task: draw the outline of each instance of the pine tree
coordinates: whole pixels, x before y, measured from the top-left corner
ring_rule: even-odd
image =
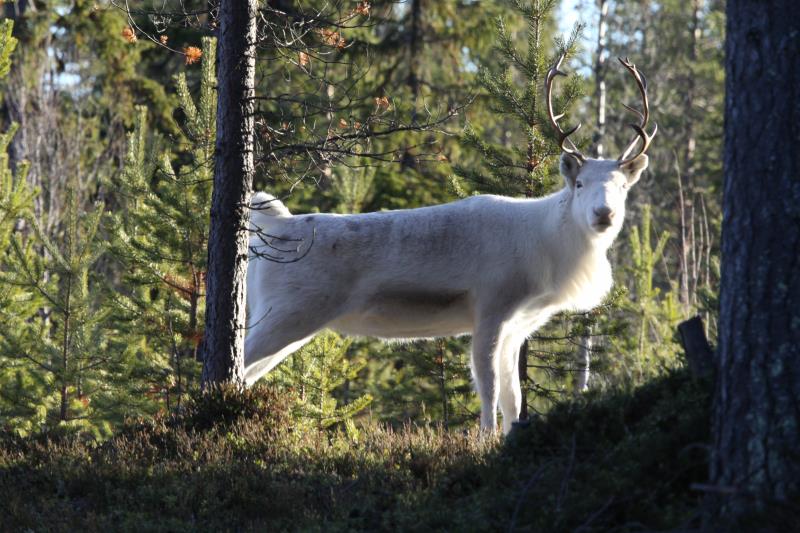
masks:
[[[401,345],[389,345],[376,341],[357,346],[357,354],[370,357],[365,378],[357,383],[357,391],[366,391],[376,398],[372,411],[375,416],[387,422],[414,421],[442,425],[451,429],[473,423],[479,412],[479,401],[472,385],[467,345],[462,338],[444,338],[433,341],[418,341]]]
[[[147,109],[139,106],[134,130],[128,135],[128,150],[123,175],[113,185],[122,202],[121,210],[109,218],[108,226],[113,236],[112,254],[123,264],[123,284],[129,290],[116,296],[119,323],[137,342],[144,354],[158,361],[162,371],[153,380],[151,392],[159,396],[166,408],[177,407],[199,377],[198,348],[202,333],[209,210],[212,184],[216,114],[215,39],[203,38],[202,71],[197,102],[193,99],[184,73],[176,74],[175,81],[180,107],[184,119],[180,125],[181,136],[170,151],[158,135],[148,136]]]
[[[486,139],[493,132],[468,124],[463,133],[462,141],[464,145],[480,154],[481,165],[472,167],[454,165],[454,188],[462,190],[471,186],[481,192],[536,197],[549,193],[559,181],[554,170],[560,151],[548,124],[546,107],[542,101],[544,79],[548,68],[561,54],[569,58],[575,54],[582,26],[577,24],[566,39],[555,37],[555,54],[549,55],[545,37],[549,32],[550,15],[557,2],[553,0],[513,0],[509,3],[525,23],[524,51],[520,51],[519,39],[509,30],[505,18],[499,17],[496,22],[497,52],[499,59],[496,67],[480,66],[477,82],[490,98],[490,108],[502,118],[501,131],[505,130],[506,137],[494,142]],[[572,76],[564,86],[561,96],[553,104],[559,110],[567,110],[580,94],[581,80]],[[520,376],[524,392],[530,385],[528,378],[529,364],[527,358],[528,344],[526,340],[520,351]],[[561,389],[562,376],[567,373],[562,364],[556,363],[556,388]],[[528,405],[524,395],[521,419],[526,418]],[[543,347],[542,355],[550,353],[555,349]],[[539,392],[547,392],[549,387],[538,386]],[[562,357],[552,357],[551,361],[560,361]],[[540,332],[538,337],[543,340],[547,336]],[[540,379],[549,379],[539,371]]]
[[[495,144],[485,140],[485,133],[473,125],[468,125],[461,140],[465,145],[481,154],[483,165],[475,170],[458,165],[453,165],[457,176],[473,184],[479,191],[509,194],[523,194],[528,197],[540,196],[550,191],[557,182],[553,177],[555,157],[561,154],[556,143],[552,142],[552,132],[546,117],[546,109],[542,102],[544,76],[556,57],[564,54],[569,58],[575,54],[582,26],[576,25],[567,39],[555,38],[556,55],[550,55],[544,41],[549,29],[549,15],[556,5],[555,0],[535,0],[529,3],[516,0],[511,2],[513,10],[525,20],[526,50],[519,52],[517,40],[509,31],[506,20],[500,16],[496,21],[497,51],[500,57],[495,68],[480,66],[478,78],[479,84],[491,98],[490,108],[505,120],[505,126],[522,139],[512,137]],[[566,83],[562,96],[553,104],[559,109],[567,109],[580,93],[581,79],[573,77]]]
[[[224,383],[239,383],[243,381],[244,363],[244,338],[246,311],[245,291],[248,256],[248,242],[249,202],[253,186],[254,168],[255,84],[258,2],[254,0],[235,1],[221,0],[218,13],[220,30],[219,53],[217,133],[209,227],[205,325],[203,344],[203,360],[202,383],[206,386]]]
[[[676,292],[671,286],[664,291],[654,285],[657,274],[657,264],[662,258],[670,237],[668,232],[662,231],[654,245],[651,236],[652,215],[650,206],[646,204],[642,207],[640,223],[631,228],[629,236],[629,246],[632,252],[631,263],[623,269],[627,277],[633,280],[633,288],[619,298],[617,309],[606,319],[608,331],[615,327],[612,322],[620,319],[625,326],[623,331],[610,337],[609,357],[615,360],[616,367],[611,371],[609,378],[627,385],[638,385],[663,372],[680,364],[681,349],[673,335],[680,317]]]
[[[361,213],[365,204],[371,200],[376,172],[375,167],[367,166],[353,168],[342,165],[333,170],[331,177],[331,189],[338,201],[338,211],[342,213]]]
[[[13,127],[0,137],[0,323],[9,324],[18,317],[33,318],[44,304],[40,294],[29,291],[24,287],[14,284],[8,275],[11,261],[10,255],[17,252],[12,248],[12,243],[26,214],[32,210],[35,193],[26,186],[25,165],[19,163],[16,174],[9,169],[7,152],[9,141],[16,131]],[[47,411],[40,403],[40,398],[46,394],[46,384],[42,379],[33,357],[20,357],[0,331],[0,414],[0,424],[23,433],[31,432],[45,424]],[[27,261],[33,261],[35,254],[30,242],[18,242],[19,251]]]
[[[356,379],[357,375],[366,365],[366,359],[359,357],[349,357],[347,352],[351,342],[332,332],[324,332],[316,337],[302,349],[292,355],[268,375],[267,381],[292,390],[296,393],[295,415],[298,422],[322,429],[341,423],[351,432],[354,427],[352,423],[353,417],[372,402],[372,395],[363,394],[355,398],[349,398],[343,403],[337,398],[346,382]]]
[[[121,422],[124,417],[137,411],[143,401],[137,389],[138,366],[124,345],[114,341],[116,336],[108,321],[109,309],[97,295],[103,281],[96,279],[94,267],[104,250],[104,240],[98,232],[103,208],[102,203],[87,211],[83,210],[74,188],[68,188],[63,223],[55,239],[48,237],[30,209],[23,213],[31,230],[28,235],[18,232],[13,235],[3,270],[3,284],[14,286],[29,298],[35,297],[42,306],[32,313],[30,307],[24,312],[18,308],[7,314],[0,325],[3,360],[27,362],[29,385],[35,385],[26,392],[36,425],[90,431],[97,435],[108,435],[113,423]],[[18,374],[17,383],[21,385],[26,376]],[[35,429],[30,422],[23,429]]]
[[[32,209],[35,192],[30,190],[26,183],[27,168],[24,163],[17,164],[15,172],[9,166],[9,145],[18,128],[15,123],[0,137],[0,323],[8,323],[18,316],[33,317],[43,304],[39,295],[14,284],[6,277],[14,236],[18,231],[26,213]],[[24,434],[40,428],[46,421],[46,410],[39,402],[46,384],[41,381],[34,362],[29,358],[15,356],[4,337],[0,336],[0,425]],[[0,79],[7,77],[11,63],[10,57],[18,42],[12,35],[13,22],[6,20],[0,23]],[[33,257],[31,246],[25,246],[22,252],[28,259]]]
[[[99,435],[108,433],[112,424],[121,421],[127,414],[136,413],[142,402],[137,379],[141,369],[125,345],[115,341],[117,335],[107,322],[108,310],[102,297],[103,281],[97,278],[95,268],[104,249],[103,238],[98,232],[103,207],[101,203],[86,213],[80,196],[79,173],[69,176],[63,203],[62,222],[55,228],[47,228],[40,222],[41,214],[35,207],[39,192],[27,184],[27,162],[17,159],[15,174],[9,170],[8,148],[15,129],[14,125],[0,140],[0,288],[0,382],[2,386],[0,423],[22,433],[57,427],[87,430]],[[8,54],[14,43],[10,37],[11,25],[5,22],[0,41],[0,70],[5,74],[9,68]]]

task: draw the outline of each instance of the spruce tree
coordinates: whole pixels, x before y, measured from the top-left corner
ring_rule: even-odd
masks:
[[[544,76],[557,57],[563,54],[570,59],[576,52],[578,38],[583,26],[576,25],[567,39],[554,37],[555,53],[551,54],[544,37],[552,31],[549,17],[557,2],[553,0],[534,0],[530,2],[511,0],[515,15],[521,16],[525,23],[525,50],[520,52],[519,37],[509,31],[507,21],[502,17],[497,17],[495,30],[497,41],[496,52],[498,56],[495,67],[481,66],[478,73],[478,83],[490,98],[489,108],[503,120],[501,128],[512,134],[497,142],[486,141],[486,132],[472,124],[467,126],[461,140],[468,147],[479,152],[483,163],[480,167],[470,169],[454,164],[455,175],[471,183],[478,191],[508,194],[523,194],[527,197],[536,197],[551,191],[558,182],[554,169],[560,152],[548,122],[543,97]],[[580,94],[581,79],[572,76],[565,85],[562,95],[553,104],[559,110],[567,110]]]
[[[18,165],[16,173],[9,170],[7,148],[16,128],[12,128],[0,136],[0,324],[10,324],[18,317],[33,318],[45,304],[40,294],[13,283],[8,273],[12,261],[11,254],[18,252],[12,248],[12,243],[26,214],[32,210],[35,193],[26,186],[26,170],[23,164]],[[18,353],[3,333],[0,325],[0,425],[25,434],[43,426],[46,421],[47,409],[40,401],[47,393],[47,383],[42,378],[36,359],[32,355]],[[30,241],[16,243],[27,262],[33,261],[36,253]],[[0,43],[0,50],[7,49]]]
[[[111,425],[135,409],[135,392],[128,398],[128,391],[135,390],[135,367],[128,358],[129,352],[110,341],[115,337],[106,320],[108,311],[102,300],[91,294],[100,284],[93,274],[103,248],[102,239],[98,233],[102,204],[85,213],[78,194],[77,175],[70,176],[64,206],[64,219],[53,237],[45,231],[34,212],[34,204],[38,193],[26,184],[27,163],[17,160],[15,173],[9,169],[8,147],[16,129],[14,125],[0,139],[0,391],[0,424],[23,434],[47,428],[62,427],[87,430],[99,435],[108,433]],[[11,23],[5,21],[0,32],[0,74],[5,75],[9,67],[9,55],[16,41],[11,37]]]

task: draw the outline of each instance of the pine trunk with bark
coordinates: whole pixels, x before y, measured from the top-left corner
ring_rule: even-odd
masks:
[[[206,284],[206,315],[204,345],[203,386],[227,382],[242,383],[244,361],[245,298],[248,246],[249,200],[251,193],[254,170],[253,148],[255,56],[257,0],[222,0],[219,5],[218,72],[218,95],[215,163],[208,250],[208,268]]]
[[[719,497],[721,516],[728,521],[773,509],[791,509],[800,494],[800,287],[800,150],[800,69],[796,68],[800,51],[800,4],[794,0],[760,2],[753,0],[727,0],[726,77],[722,265],[717,378],[713,411],[713,452],[711,464],[711,491]],[[764,517],[775,518],[771,512]]]

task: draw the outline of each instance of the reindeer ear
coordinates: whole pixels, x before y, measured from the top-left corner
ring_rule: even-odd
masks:
[[[649,160],[648,156],[646,154],[642,154],[620,167],[620,170],[626,175],[628,182],[631,186],[637,182],[641,176],[642,172],[647,168]]]
[[[582,164],[579,158],[569,153],[563,153],[560,160],[560,171],[565,180],[565,181],[570,188],[574,188],[577,177],[581,169]]]

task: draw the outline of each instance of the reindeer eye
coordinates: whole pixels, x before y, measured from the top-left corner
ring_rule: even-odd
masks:
[[[583,183],[579,180],[577,181],[576,182],[576,188],[581,188],[583,187]]]

